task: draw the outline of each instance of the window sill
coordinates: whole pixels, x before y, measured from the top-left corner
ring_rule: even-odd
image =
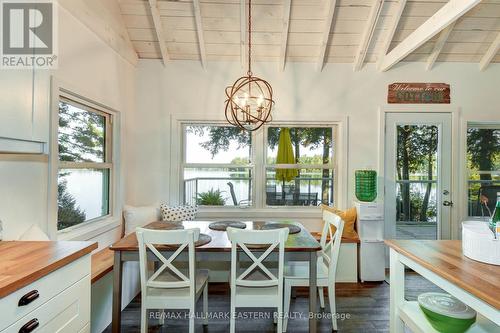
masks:
[[[100,219],[78,226],[73,227],[71,230],[64,230],[58,231],[57,236],[57,240],[62,241],[81,240],[79,241],[89,240],[99,235],[116,228],[121,226],[121,221],[112,216]]]
[[[197,219],[204,218],[210,219],[225,218],[251,219],[256,218],[287,218],[291,219],[298,218],[321,218],[322,214],[319,207],[310,207],[306,208],[302,207],[288,207],[284,208],[282,207],[270,208],[272,207],[264,208],[250,208],[228,207],[224,208],[206,207],[201,207],[198,213]]]

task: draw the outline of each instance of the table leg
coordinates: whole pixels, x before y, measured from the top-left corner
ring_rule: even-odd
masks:
[[[114,254],[113,279],[113,296],[112,319],[112,333],[119,333],[121,330],[121,315],[122,293],[122,270],[121,251],[115,251]]]
[[[316,252],[310,252],[309,275],[309,333],[316,333],[317,329],[316,313],[317,307],[317,257],[318,259]]]
[[[391,248],[390,251],[390,333],[404,333],[404,323],[399,316],[398,308],[405,300],[404,296],[405,282],[405,277],[404,266],[399,260],[399,255],[396,251]]]

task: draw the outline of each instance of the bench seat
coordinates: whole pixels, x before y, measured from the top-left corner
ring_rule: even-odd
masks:
[[[91,282],[92,284],[99,280],[107,274],[113,270],[114,256],[114,252],[107,248],[105,248],[91,255]]]

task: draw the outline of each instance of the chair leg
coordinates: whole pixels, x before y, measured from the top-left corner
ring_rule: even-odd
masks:
[[[163,326],[165,321],[165,311],[165,310],[163,309],[159,310],[159,312],[160,317],[159,320],[159,325]]]
[[[277,321],[277,328],[276,332],[278,333],[282,333],[283,331],[283,306],[281,305],[282,306],[278,306],[277,311],[278,313],[276,317],[275,317]]]
[[[335,290],[335,284],[328,286],[328,296],[332,321],[333,330],[337,331],[337,322],[336,309]]]
[[[321,309],[324,309],[325,307],[324,296],[324,292],[323,287],[318,287],[319,296],[320,304]]]
[[[283,321],[283,327],[282,331],[286,333],[287,328],[288,320],[290,309],[291,296],[292,292],[292,288],[290,284],[285,283],[284,290],[284,309],[283,316],[284,314]]]
[[[230,333],[235,333],[235,312],[234,295],[231,300],[230,318]]]
[[[203,308],[204,316],[203,325],[208,325],[208,283],[206,283],[203,292]]]
[[[192,304],[190,309],[189,310],[189,333],[194,333],[195,331],[195,314],[196,316],[195,309],[195,304]]]
[[[147,310],[143,304],[141,307],[141,333],[147,333],[148,329],[148,321]]]

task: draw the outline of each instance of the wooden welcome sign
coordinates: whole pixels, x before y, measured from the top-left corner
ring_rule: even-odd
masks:
[[[393,104],[450,104],[450,85],[442,83],[394,83],[389,85],[388,92],[388,103]]]

